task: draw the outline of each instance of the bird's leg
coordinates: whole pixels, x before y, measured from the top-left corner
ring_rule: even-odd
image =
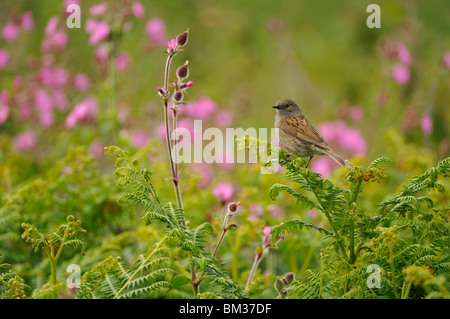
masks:
[[[313,157],[314,156],[310,156],[309,160],[305,168],[308,168],[309,165]]]

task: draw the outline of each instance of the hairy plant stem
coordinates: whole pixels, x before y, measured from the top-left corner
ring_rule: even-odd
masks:
[[[247,282],[245,287],[245,291],[248,291],[249,286],[253,279],[257,268],[262,259],[262,253],[260,254],[256,254],[253,265],[252,266]]]
[[[142,269],[153,256],[161,245],[163,244],[166,239],[168,239],[168,236],[164,236],[158,243],[152,251],[147,257],[136,270],[130,277],[128,280],[121,288],[116,294],[113,299],[117,299],[123,291],[127,288],[130,283]]]
[[[163,101],[164,105],[164,116],[166,135],[166,142],[171,172],[172,175],[171,180],[173,184],[178,208],[182,209],[184,212],[184,207],[181,192],[178,173],[177,170],[177,166],[174,160],[172,153],[172,144],[170,131],[169,118],[169,113],[168,98],[169,97],[165,96]],[[170,67],[174,54],[169,54],[169,55],[166,61],[164,80],[164,91],[168,93],[169,85],[169,75]],[[174,112],[174,119],[173,121],[175,129],[176,125],[176,112]]]

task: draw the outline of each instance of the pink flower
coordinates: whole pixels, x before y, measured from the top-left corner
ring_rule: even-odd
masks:
[[[68,42],[68,37],[66,32],[62,30],[57,30],[48,35],[42,42],[41,47],[42,53],[47,53],[54,49],[55,50],[59,51],[63,50],[66,46]]]
[[[228,183],[224,182],[218,184],[217,185],[213,190],[213,195],[223,202],[225,202],[229,200],[232,196],[234,192],[234,189],[232,185]]]
[[[429,135],[432,133],[433,129],[433,124],[431,116],[427,114],[426,114],[421,117],[420,124],[422,131],[425,135]]]
[[[253,214],[261,216],[264,214],[264,210],[261,204],[257,203],[250,205],[249,211]]]
[[[39,114],[40,118],[40,124],[44,127],[49,127],[54,124],[53,123],[54,120],[53,115],[53,100],[49,94],[45,89],[40,89],[36,92],[35,97],[35,106]]]
[[[446,52],[443,58],[443,62],[445,67],[448,69],[450,69],[450,52]]]
[[[13,145],[16,151],[27,151],[35,147],[36,142],[36,138],[35,134],[32,130],[28,130],[24,132],[19,134],[14,138]]]
[[[53,103],[60,111],[64,111],[68,108],[69,104],[68,100],[65,94],[62,90],[54,90],[53,93]]]
[[[28,11],[24,13],[21,18],[21,25],[23,29],[27,32],[29,32],[33,30],[35,25],[34,24],[33,16],[31,11]]]
[[[169,52],[173,52],[177,45],[177,41],[174,39],[170,39],[172,40],[168,41],[165,45],[167,48]]]
[[[356,105],[351,107],[350,107],[349,111],[349,115],[351,119],[357,122],[361,121],[363,117],[363,112],[362,108]]]
[[[396,47],[397,55],[398,60],[402,63],[408,65],[411,63],[410,53],[408,49],[404,44],[400,43],[398,43]]]
[[[276,218],[281,216],[283,215],[283,211],[282,210],[279,206],[275,205],[269,205],[267,208],[272,218]]]
[[[103,3],[96,5],[92,6],[90,9],[90,14],[95,15],[100,15],[104,13],[107,9],[108,8],[108,4],[107,2],[103,2]]]
[[[230,112],[226,110],[219,110],[214,117],[214,120],[217,126],[228,128],[229,126],[230,128],[233,123],[233,114]]]
[[[116,63],[118,70],[122,71],[126,69],[128,67],[130,60],[129,55],[126,53],[123,52],[119,54],[118,55],[116,59]]]
[[[406,85],[409,81],[410,77],[410,73],[408,68],[405,64],[398,63],[393,67],[392,71],[391,76],[396,83],[402,85]]]
[[[308,213],[309,217],[313,219],[317,217],[318,215],[317,211],[314,207],[313,209],[308,211]]]
[[[4,50],[5,49],[0,49],[0,70],[5,68],[9,62],[10,58],[8,51]]]
[[[86,23],[86,30],[90,35],[89,42],[92,46],[102,41],[108,37],[110,33],[110,27],[108,23],[104,21],[96,21],[92,19],[88,19]]]
[[[165,141],[166,139],[167,134],[166,133],[166,128],[164,123],[162,123],[158,125],[157,132],[158,137],[162,140],[160,141]]]
[[[4,27],[2,31],[2,36],[5,41],[10,42],[14,41],[17,37],[19,33],[19,26],[16,24],[12,22],[8,22]]]
[[[70,5],[75,4],[79,6],[80,6],[79,0],[65,0],[64,5],[65,10],[67,11],[67,7]]]
[[[38,74],[38,78],[46,87],[54,89],[59,89],[64,87],[68,84],[70,79],[70,75],[66,69],[62,67],[55,67],[47,66],[49,67],[44,67],[40,70]]]
[[[103,46],[99,46],[96,51],[95,56],[96,57],[96,61],[100,63],[105,63],[108,59],[109,55],[108,50],[107,48]]]
[[[80,122],[85,121],[92,119],[95,115],[97,111],[97,103],[95,99],[88,97],[83,101],[75,106],[71,112],[66,119],[65,124],[66,128],[72,128],[76,124]]]
[[[145,14],[145,9],[141,2],[134,2],[132,5],[131,9],[133,14],[134,14],[136,18],[142,18]]]
[[[332,169],[331,162],[327,157],[318,157],[312,161],[311,168],[312,171],[321,175],[326,176],[331,173]]]
[[[209,185],[213,177],[213,176],[210,165],[202,163],[198,163],[200,164],[193,164],[193,170],[198,173],[199,173],[201,177],[200,181],[198,181],[197,185],[199,188],[203,188]]]
[[[75,87],[78,91],[87,91],[90,87],[90,81],[86,74],[82,73],[79,73],[75,75],[73,79],[73,83]]]
[[[54,16],[55,17],[51,17],[48,22],[45,29],[45,35],[49,36],[50,35],[54,33],[57,29],[58,25],[58,17]]]
[[[204,97],[200,97],[197,101],[191,102],[186,103],[185,107],[185,111],[187,115],[193,118],[204,120],[205,120],[211,117],[212,115],[218,108],[217,104],[206,96],[202,96]]]
[[[102,142],[98,140],[95,140],[90,144],[89,149],[89,153],[95,158],[100,158],[104,153],[104,146]]]
[[[263,234],[267,237],[270,237],[271,236],[270,231],[271,231],[271,227],[269,226],[265,226],[263,230]]]
[[[150,140],[150,136],[148,132],[145,130],[133,130],[131,133],[131,142],[132,146],[137,148],[145,146]]]
[[[166,34],[166,27],[164,21],[160,18],[156,17],[151,19],[146,23],[145,29],[146,35],[150,38],[154,45],[162,45],[167,37]]]
[[[342,121],[337,121],[333,122],[325,122],[319,125],[318,128],[319,131],[328,142],[332,145],[334,144],[348,150],[353,154],[364,154],[367,150],[367,144],[360,131],[349,127]]]
[[[9,108],[7,104],[5,102],[1,101],[0,102],[0,125],[4,123],[7,119],[9,115]]]

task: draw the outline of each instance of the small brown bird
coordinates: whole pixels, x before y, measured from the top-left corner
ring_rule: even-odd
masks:
[[[315,155],[327,155],[337,162],[339,165],[344,166],[351,170],[355,169],[351,165],[346,162],[332,150],[325,140],[306,118],[297,104],[289,99],[283,99],[279,101],[272,107],[278,110],[275,119],[275,127],[279,129],[279,139],[284,148],[289,152],[299,157],[309,157],[309,160],[306,166],[306,169]]]

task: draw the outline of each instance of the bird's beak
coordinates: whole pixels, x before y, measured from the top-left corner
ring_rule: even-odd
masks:
[[[280,109],[282,108],[278,105],[274,105],[276,106],[274,106],[272,107],[276,109]]]

